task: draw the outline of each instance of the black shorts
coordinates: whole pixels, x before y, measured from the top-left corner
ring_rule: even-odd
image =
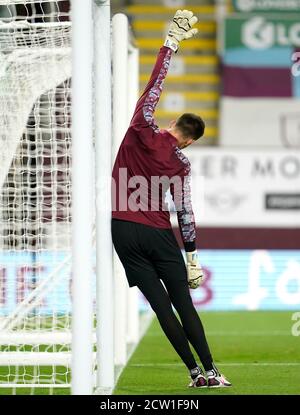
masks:
[[[187,281],[187,273],[185,263],[179,246],[172,230],[173,229],[162,229],[127,221],[112,219],[112,240],[117,253],[124,267],[129,285],[131,287],[143,282],[145,279],[178,280],[183,280]]]

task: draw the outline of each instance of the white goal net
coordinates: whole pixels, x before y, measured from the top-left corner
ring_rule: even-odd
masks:
[[[122,135],[132,114],[138,92],[138,50],[131,44],[127,17],[119,14],[111,18],[109,1],[65,0],[0,0],[0,395],[15,393],[29,394],[70,393],[70,385],[73,394],[111,393],[118,376],[139,339],[138,302],[137,292],[128,292],[126,285],[114,282],[110,228],[110,208],[98,214],[95,199],[110,201],[110,181],[100,180],[111,176],[111,157],[113,140]],[[115,112],[111,129],[111,107],[121,109]],[[117,114],[124,116],[123,128]],[[71,106],[71,74],[73,81]],[[107,139],[103,147],[103,135]],[[72,158],[76,167],[72,170]],[[71,3],[73,22],[71,26]]]
[[[20,387],[33,389],[42,388],[68,387],[70,383],[71,301],[71,250],[70,246],[71,228],[71,105],[70,87],[71,67],[71,33],[69,1],[0,0],[0,246],[0,388],[0,393],[20,392]]]

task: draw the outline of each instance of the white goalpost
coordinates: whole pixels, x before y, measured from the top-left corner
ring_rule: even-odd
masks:
[[[92,342],[93,324],[93,300],[92,295],[93,259],[93,239],[92,234],[94,219],[93,187],[94,183],[93,122],[93,33],[92,0],[85,0],[84,4],[79,0],[72,0],[72,128],[72,267],[72,292],[73,296],[72,319],[72,393],[90,395],[93,390],[93,346]]]
[[[140,337],[137,291],[127,289],[122,271],[112,267],[113,254],[110,233],[110,178],[115,149],[132,113],[138,92],[138,52],[130,40],[128,21],[124,14],[113,17],[122,24],[117,30],[113,27],[113,46],[110,50],[111,32],[110,0],[55,0],[0,0],[0,246],[0,393],[35,393],[35,388],[47,388],[51,394],[58,388],[72,388],[72,394],[112,393],[119,374]],[[121,103],[122,123],[118,117],[117,105]],[[111,62],[113,65],[114,87],[111,94],[112,82]],[[120,46],[126,47],[120,61]]]
[[[29,387],[32,394],[34,388],[48,386],[54,387],[70,385],[70,365],[65,363],[70,356],[71,303],[70,290],[71,260],[71,82],[72,68],[71,57],[71,25],[68,8],[60,8],[60,2],[7,1],[0,0],[0,128],[1,132],[0,151],[1,156],[0,171],[0,290],[1,294],[0,321],[1,332],[0,341],[0,385],[3,392],[10,393],[21,387]]]

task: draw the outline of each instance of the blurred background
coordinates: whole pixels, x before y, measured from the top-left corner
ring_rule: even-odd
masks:
[[[111,0],[112,15],[122,12],[129,17],[135,44],[139,49],[140,93],[147,82],[174,12],[179,8],[190,8],[197,16],[199,33],[196,38],[181,44],[179,52],[173,56],[161,99],[155,114],[158,125],[163,128],[184,112],[193,112],[202,116],[206,124],[205,135],[186,151],[192,163],[194,207],[198,231],[197,242],[201,260],[207,276],[207,284],[194,295],[195,304],[208,309],[296,309],[300,307],[300,45],[300,1],[276,0],[269,2],[253,0]],[[3,261],[5,270],[5,250],[32,247],[34,257],[36,243],[42,249],[50,251],[70,246],[70,145],[71,141],[70,66],[60,66],[62,83],[55,89],[42,95],[27,121],[27,128],[2,190],[1,214]],[[5,0],[0,8],[2,23],[26,19],[31,23],[60,22],[67,25],[70,20],[70,0],[17,2]],[[26,82],[32,89],[30,102],[25,112],[25,118],[38,96],[45,90],[49,77],[45,77],[44,83],[36,80],[37,68],[34,60],[26,72]],[[20,41],[8,36],[8,32],[2,31],[2,47],[5,52],[26,46],[32,48],[39,45],[25,41],[27,34],[20,31]],[[20,63],[16,70],[19,81],[17,89],[14,79],[3,82],[4,91],[17,100],[25,83]],[[15,120],[16,106],[11,110],[2,99],[4,123],[10,119],[12,131],[18,131]],[[66,25],[60,34],[50,35],[63,46],[70,43],[70,30]],[[0,169],[4,178],[12,158],[8,156]],[[36,183],[44,190],[41,198],[36,198]],[[7,303],[3,300],[2,314],[7,313]],[[27,274],[34,287],[36,277]],[[40,47],[47,46],[41,34]],[[57,42],[49,36],[49,45]],[[58,203],[54,216],[54,200]],[[181,244],[178,228],[176,234]],[[172,222],[177,226],[176,217]]]
[[[207,277],[206,286],[193,294],[195,303],[205,309],[297,309],[300,305],[300,56],[300,3],[285,1],[264,2],[257,0],[159,0],[129,1],[113,0],[113,12],[124,12],[129,16],[140,54],[140,91],[145,86],[173,13],[178,8],[192,9],[199,19],[197,39],[181,44],[180,51],[173,58],[160,103],[155,115],[159,126],[164,127],[183,112],[194,112],[202,116],[206,123],[205,136],[186,152],[192,162],[194,203],[198,230],[198,246]]]
[[[179,8],[191,9],[198,17],[199,36],[182,44],[178,53],[174,55],[155,118],[162,129],[184,112],[198,113],[206,122],[205,136],[185,151],[191,162],[193,204],[197,227],[197,247],[206,278],[202,287],[190,291],[205,323],[210,343],[221,364],[229,368],[229,376],[237,386],[235,393],[299,393],[299,334],[300,287],[300,0],[143,0],[111,0],[112,15],[124,12],[129,18],[132,34],[124,64],[129,68],[129,55],[138,56],[132,42],[139,48],[139,92],[143,92],[174,13]],[[72,227],[77,220],[72,221],[72,70],[72,44],[71,1],[65,0],[0,0],[0,330],[0,393],[70,393],[71,380],[72,302]],[[155,320],[127,368],[116,393],[182,393],[182,378],[186,374]],[[114,271],[114,287],[107,295],[108,303],[126,308],[115,310],[116,319],[106,308],[97,325],[105,321],[115,330],[115,345],[122,346],[122,360],[117,352],[110,363],[113,374],[120,373],[147,327],[141,320],[150,313],[137,313],[150,309],[143,297],[130,297],[122,275],[122,283],[115,278],[118,272]],[[99,15],[92,17],[86,26],[91,34],[94,22],[101,39],[102,28],[97,26]],[[118,52],[113,44],[112,81],[118,71],[115,59]],[[105,332],[107,352],[113,350],[113,335]],[[98,275],[102,281],[112,276],[110,266]],[[96,291],[96,279],[91,269],[82,278],[93,277],[93,296]],[[182,245],[175,215],[172,216],[176,236]],[[165,364],[172,365],[172,386],[168,370],[161,371]],[[118,100],[130,106],[125,92]],[[110,353],[102,352],[103,359],[98,367],[108,358]],[[87,187],[94,192],[94,177]],[[276,365],[285,369],[277,376]],[[112,63],[107,59],[108,78]],[[78,51],[84,49],[77,37]],[[114,376],[110,392],[118,379]],[[112,89],[117,90],[116,83],[112,82]]]

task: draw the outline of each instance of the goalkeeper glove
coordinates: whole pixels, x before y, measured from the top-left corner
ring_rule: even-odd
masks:
[[[198,20],[196,16],[194,16],[192,11],[184,10],[177,10],[177,11],[173,19],[173,21],[170,25],[169,29],[164,45],[172,49],[175,53],[178,49],[179,43],[183,40],[191,38],[198,33],[198,29],[191,27],[196,24]]]
[[[197,251],[192,251],[194,252],[187,252],[186,254],[187,262],[187,266],[188,284],[190,288],[194,289],[198,287],[202,284],[204,276],[203,271],[198,261]]]

